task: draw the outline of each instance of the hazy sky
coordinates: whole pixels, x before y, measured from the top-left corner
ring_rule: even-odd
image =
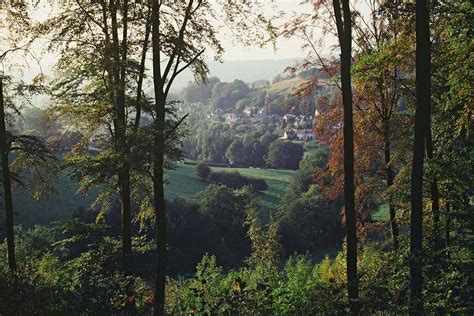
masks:
[[[304,53],[301,49],[303,42],[297,38],[289,39],[278,39],[275,46],[269,45],[262,47],[255,45],[250,47],[242,45],[232,36],[232,32],[220,27],[218,36],[224,49],[224,53],[222,57],[223,61],[230,60],[253,60],[276,59],[288,59],[301,58],[305,57]],[[290,15],[294,12],[310,12],[311,8],[311,4],[301,4],[301,0],[267,0],[264,6],[264,15],[269,18],[282,11]],[[40,72],[39,65],[33,60],[27,57],[30,61],[27,66],[23,69],[25,73],[21,74],[14,70],[10,70],[18,75],[31,78]],[[54,55],[47,55],[41,57],[41,66],[44,74],[48,74],[57,57]],[[37,20],[42,20],[52,13],[50,5],[47,5],[35,13],[34,18]],[[38,55],[39,49],[42,45],[41,43],[35,43],[33,49]],[[276,24],[280,24],[286,20],[279,20]],[[278,69],[275,75],[281,71]],[[214,57],[209,54],[208,58]]]
[[[225,52],[223,58],[225,60],[245,60],[276,59],[299,58],[303,57],[301,47],[303,43],[302,40],[296,38],[290,39],[279,39],[276,44],[276,51],[271,45],[261,48],[257,46],[249,47],[245,47],[234,40],[229,36],[222,36],[221,39]],[[301,1],[297,0],[278,0],[274,1],[268,0],[265,6],[265,16],[270,17],[281,11],[290,14],[293,12],[301,12],[311,10],[311,6],[308,4],[301,4]]]

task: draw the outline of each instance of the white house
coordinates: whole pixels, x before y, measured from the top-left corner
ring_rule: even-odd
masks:
[[[296,130],[296,135],[298,139],[304,141],[308,141],[315,140],[316,138],[316,136],[311,129],[300,129]]]

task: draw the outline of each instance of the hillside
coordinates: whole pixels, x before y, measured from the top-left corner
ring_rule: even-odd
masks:
[[[16,206],[16,213],[15,224],[31,227],[35,225],[48,225],[55,221],[68,218],[80,207],[88,208],[94,200],[97,195],[97,191],[92,192],[86,196],[81,196],[76,194],[77,188],[77,184],[71,181],[65,172],[59,176],[57,183],[57,192],[49,197],[38,201],[31,199],[25,189],[19,188],[14,191],[14,199]],[[212,168],[215,170],[238,170],[242,175],[257,178],[262,178],[266,180],[269,186],[268,191],[258,195],[260,201],[262,206],[262,219],[267,220],[270,214],[273,214],[293,177],[295,172],[290,170],[285,170],[234,168]],[[176,169],[167,171],[166,198],[172,200],[178,196],[191,198],[196,194],[205,190],[208,184],[198,179],[194,174],[194,166],[179,164]]]
[[[289,78],[272,84],[265,89],[268,93],[279,94],[287,95],[292,93],[296,88],[307,80],[303,79],[299,77],[295,77],[293,78]]]
[[[271,80],[276,76],[283,73],[286,68],[295,64],[299,59],[269,59],[267,60],[226,60],[222,62],[214,61],[213,60],[208,62],[209,72],[210,77],[214,76],[219,78],[224,81],[232,81],[236,79],[239,79],[249,83],[259,80]],[[185,71],[176,80],[173,86],[176,92],[186,86],[190,81],[194,81],[193,74],[189,71]]]

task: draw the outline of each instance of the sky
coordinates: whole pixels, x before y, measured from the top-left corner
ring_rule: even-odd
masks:
[[[220,39],[225,51],[223,56],[223,60],[251,60],[274,59],[291,59],[300,58],[304,55],[300,47],[304,44],[302,40],[295,38],[288,39],[279,37],[274,48],[273,45],[268,45],[264,47],[260,47],[256,45],[250,47],[242,45],[231,36],[227,36],[229,32],[223,32]],[[309,3],[304,4],[299,0],[268,0],[264,2],[264,15],[269,18],[282,11],[290,16],[294,12],[301,12],[312,9]]]
[[[302,54],[301,47],[303,43],[301,40],[295,38],[289,39],[278,39],[275,46],[269,45],[262,47],[254,46],[250,47],[240,44],[232,35],[231,31],[223,29],[218,35],[224,49],[223,60],[251,60],[274,59],[280,59],[301,58]],[[282,11],[288,14],[295,12],[309,11],[312,7],[308,4],[302,4],[300,0],[259,0],[263,2],[264,15],[269,18]],[[49,7],[45,5],[44,9],[40,9],[35,12],[34,19],[41,20],[46,18],[51,12]],[[286,21],[284,19],[279,21]]]
[[[296,38],[289,39],[285,38],[278,39],[275,46],[270,44],[263,47],[257,45],[249,46],[245,46],[239,42],[232,34],[231,30],[226,30],[221,28],[217,36],[219,38],[224,49],[224,53],[222,57],[222,61],[243,61],[247,60],[258,61],[263,60],[300,59],[305,57],[304,53],[301,48],[303,41]],[[290,16],[295,12],[309,12],[312,6],[308,3],[302,4],[300,0],[263,0],[264,7],[263,14],[268,18],[273,16],[282,11]],[[40,67],[34,60],[30,60],[29,64],[22,75],[25,80],[31,79],[40,72]],[[58,58],[53,55],[46,55],[41,58],[41,69],[43,73],[48,74],[52,66]],[[42,20],[51,14],[51,7],[45,6],[45,8],[36,12],[34,18],[37,20]],[[183,82],[187,82],[187,80],[192,79],[190,75],[183,78]],[[280,23],[287,21],[284,19],[275,23]],[[275,75],[282,71],[276,70]],[[33,46],[41,46],[41,44],[37,44]],[[211,59],[214,56],[207,56]]]
[[[247,47],[239,43],[230,36],[222,36],[221,39],[222,44],[225,50],[223,57],[224,60],[251,60],[274,59],[290,59],[301,58],[303,54],[301,47],[304,43],[299,38],[285,39],[281,38],[277,40],[275,50],[272,44],[264,47],[253,46],[251,47]],[[264,11],[265,17],[270,17],[282,11],[290,15],[294,12],[302,12],[306,10],[311,10],[310,4],[301,4],[299,0],[269,0],[265,2]]]

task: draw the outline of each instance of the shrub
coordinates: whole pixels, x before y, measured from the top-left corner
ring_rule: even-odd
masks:
[[[211,174],[211,170],[209,166],[204,163],[206,162],[200,162],[196,165],[195,170],[195,172],[196,176],[203,180],[206,180],[209,176]]]
[[[248,186],[252,192],[259,192],[264,191],[268,189],[268,185],[264,179],[260,179],[248,178],[242,175],[237,171],[233,171],[231,172],[213,173],[209,176],[209,180],[217,184],[221,184],[234,189],[239,189]]]
[[[255,179],[249,178],[249,185],[252,192],[260,192],[265,191],[268,189],[268,185],[264,179]]]

